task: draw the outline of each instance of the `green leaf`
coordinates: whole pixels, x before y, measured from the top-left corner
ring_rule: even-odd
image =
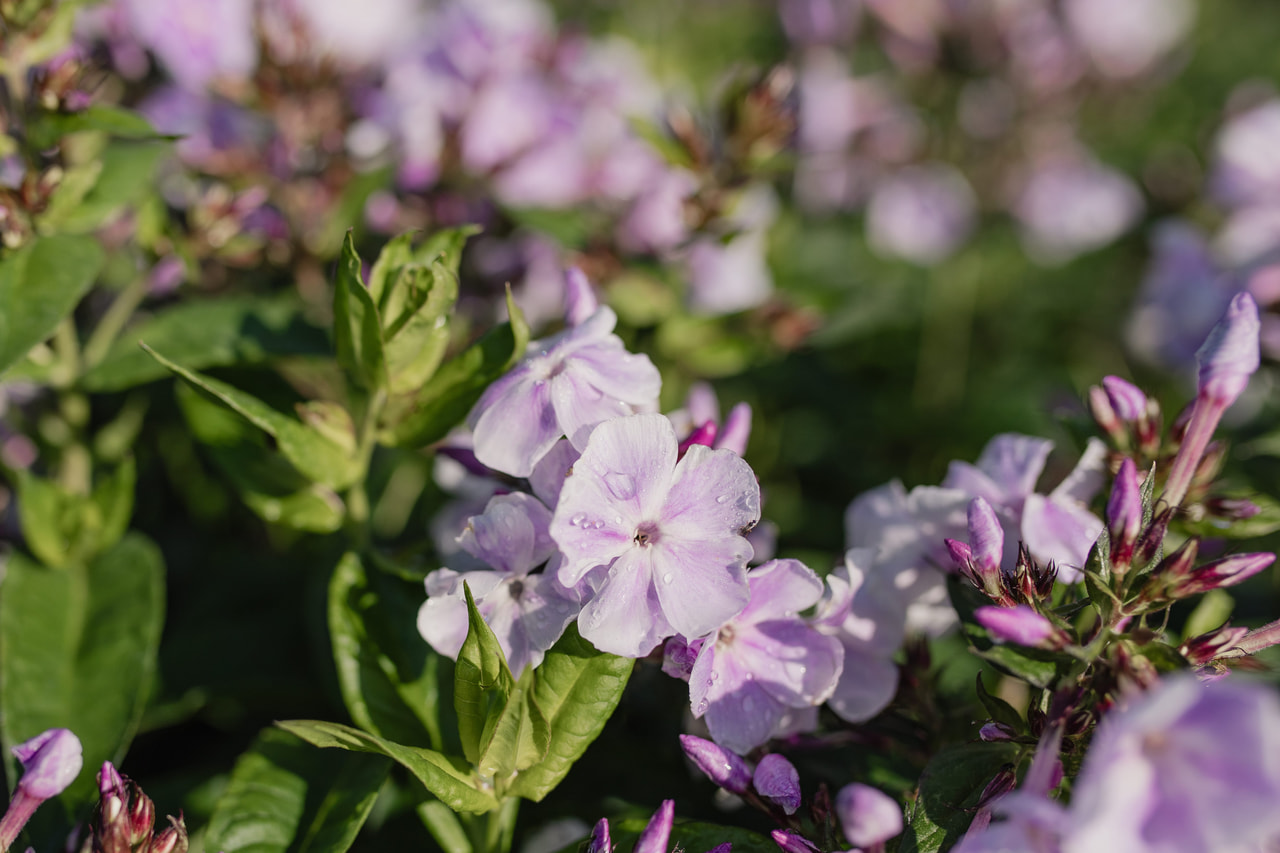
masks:
[[[1230,616],[1236,602],[1231,594],[1220,588],[1208,591],[1200,599],[1184,625],[1182,636],[1184,640],[1199,636],[1222,627]]]
[[[179,365],[144,344],[143,348],[159,362],[213,400],[233,411],[275,439],[280,452],[306,478],[334,489],[341,489],[352,483],[359,475],[358,463],[338,445],[303,423],[272,408],[257,398],[232,386]]]
[[[1181,527],[1190,536],[1199,536],[1205,538],[1250,539],[1266,536],[1280,529],[1280,502],[1264,494],[1255,492],[1244,492],[1226,495],[1225,497],[1248,499],[1259,508],[1259,512],[1250,518],[1233,521],[1211,516],[1207,516],[1195,521],[1188,520],[1182,522]]]
[[[379,441],[397,446],[419,447],[440,439],[462,420],[487,387],[504,373],[523,355],[529,339],[529,330],[508,289],[507,304],[510,321],[492,329],[462,353],[443,364],[419,391],[391,399],[382,419]]]
[[[88,565],[73,565],[59,572],[42,567],[15,553],[7,559],[0,599],[0,726],[10,790],[17,779],[9,748],[53,726],[71,728],[83,743],[85,769],[64,795],[77,805],[87,804],[96,793],[94,773],[104,760],[120,761],[137,729],[155,670],[164,610],[164,567],[158,548],[142,535],[131,533]]]
[[[972,820],[972,810],[985,787],[1002,767],[1018,760],[1018,746],[1006,743],[970,743],[943,749],[927,765],[920,779],[918,795],[907,814],[907,825],[898,849],[899,853],[934,853],[952,847],[965,832]]]
[[[422,803],[417,807],[416,812],[436,842],[445,853],[473,853],[472,844],[456,814],[442,803],[433,799]]]
[[[71,234],[83,234],[97,229],[121,213],[125,207],[139,201],[151,189],[153,176],[161,161],[172,152],[172,144],[166,141],[143,141],[119,140],[108,144],[98,157],[102,165],[96,181],[84,195],[73,203],[62,203],[56,198],[40,222],[43,227]]]
[[[1006,725],[1015,732],[1020,732],[1025,728],[1021,715],[1006,701],[988,692],[983,681],[981,672],[976,679],[978,696],[981,702],[993,721]]]
[[[39,477],[28,470],[16,471],[16,491],[22,509],[19,520],[23,536],[30,551],[46,566],[59,567],[71,560],[74,538],[78,532],[82,500],[65,492],[57,482]]]
[[[362,278],[361,260],[355,249],[353,233],[347,232],[337,270],[333,307],[334,315],[334,338],[338,361],[359,386],[371,391],[387,387],[387,371],[383,344],[381,322],[376,305]]]
[[[492,733],[493,725],[510,698],[515,685],[501,648],[494,634],[479,613],[468,585],[464,580],[464,592],[468,610],[468,633],[455,663],[454,703],[461,742],[466,758],[474,764],[478,762],[486,741],[485,736]]]
[[[1047,688],[1054,686],[1060,671],[1065,671],[1074,665],[1073,659],[1064,654],[1009,644],[996,644],[986,629],[977,623],[973,615],[975,608],[990,603],[988,599],[957,575],[949,575],[948,590],[952,603],[961,621],[964,635],[969,640],[974,655],[993,664],[1003,672],[1026,681],[1036,687]]]
[[[481,750],[476,764],[481,777],[499,780],[499,791],[512,775],[534,765],[546,756],[549,742],[548,724],[540,709],[531,700],[531,692],[535,678],[533,669],[527,668],[515,686],[500,712],[490,717],[481,740]]]
[[[550,736],[546,758],[519,774],[509,793],[538,802],[557,786],[591,743],[598,737],[620,700],[634,664],[633,660],[599,652],[579,635],[574,622],[561,638],[547,653],[537,670],[533,699],[547,720]]]
[[[423,386],[438,369],[450,341],[449,315],[457,299],[458,287],[456,276],[441,263],[435,262],[429,268],[411,267],[404,271],[396,288],[409,291],[410,297],[404,309],[403,320],[397,320],[387,331],[386,357],[391,393],[396,394],[410,393]]]
[[[439,656],[426,645],[415,628],[417,612],[422,602],[422,587],[377,571],[366,571],[358,555],[347,552],[337,564],[329,585],[328,620],[334,658],[344,702],[357,726],[401,744],[444,750],[438,715],[441,669]]]
[[[365,821],[390,770],[391,763],[386,757],[362,752],[336,752],[320,750],[283,731],[269,729],[262,732],[250,749],[237,762],[225,791],[219,799],[206,830],[204,849],[241,853],[344,853],[351,845]]]
[[[72,113],[42,112],[28,128],[28,140],[34,148],[47,149],[56,146],[63,136],[86,131],[98,131],[114,137],[126,139],[167,139],[164,135],[158,133],[144,117],[137,113],[120,107],[103,104],[95,104],[83,110]]]
[[[407,769],[438,799],[455,812],[483,813],[498,808],[499,802],[490,791],[483,787],[464,760],[431,750],[400,745],[350,727],[334,723],[306,720],[279,722],[278,726],[319,747],[373,753],[388,756]]]
[[[104,262],[104,253],[95,240],[85,237],[61,235],[49,237],[39,237],[0,260],[0,374],[20,360],[35,346],[50,337],[64,317],[68,316],[91,286]]]
[[[94,534],[92,549],[94,553],[111,547],[123,537],[127,531],[133,514],[136,480],[136,465],[132,457],[125,457],[113,472],[96,477],[89,503],[96,515],[89,527]]]
[[[303,321],[301,302],[295,298],[233,297],[212,300],[186,301],[160,311],[131,327],[115,342],[101,363],[91,368],[83,378],[83,387],[90,391],[116,391],[163,378],[169,373],[165,367],[137,345],[143,341],[191,370],[261,363],[273,357],[285,355],[323,355],[329,353],[329,345],[323,332]]]

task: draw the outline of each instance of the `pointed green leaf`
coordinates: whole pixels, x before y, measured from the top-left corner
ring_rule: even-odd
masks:
[[[257,398],[220,381],[191,370],[170,360],[143,344],[143,348],[159,362],[213,400],[226,407],[274,438],[280,451],[299,472],[310,480],[338,490],[349,485],[359,474],[357,462],[339,446],[300,421],[272,408]]]
[[[980,671],[976,680],[978,696],[981,702],[993,721],[1007,726],[1015,732],[1023,731],[1024,725],[1021,715],[1006,701],[989,693],[986,688]]]
[[[128,529],[133,514],[136,480],[136,464],[130,455],[122,460],[115,470],[96,477],[90,500],[96,516],[91,546],[93,554],[112,546],[124,536]]]
[[[164,378],[169,371],[137,345],[142,341],[193,371],[215,367],[261,363],[277,355],[325,355],[331,351],[324,332],[303,320],[301,301],[294,297],[256,297],[232,296],[213,300],[184,301],[164,309],[129,327],[114,343],[101,362],[86,372],[82,386],[88,391],[115,391]]]
[[[50,337],[64,317],[68,316],[93,283],[104,262],[104,253],[96,241],[88,237],[58,235],[38,238],[0,259],[0,374],[24,357],[31,348]]]
[[[133,532],[89,564],[53,571],[14,553],[7,558],[0,594],[0,738],[11,791],[17,779],[9,748],[51,727],[66,727],[74,731],[83,743],[85,768],[65,796],[76,804],[87,804],[96,793],[93,771],[107,760],[120,761],[136,731],[155,670],[164,610],[164,567],[158,548],[144,537]]]
[[[16,491],[22,511],[19,515],[20,526],[28,548],[46,566],[56,567],[64,565],[72,559],[75,539],[78,532],[83,499],[65,492],[57,482],[40,477],[26,469],[16,472]]]
[[[509,321],[489,331],[470,347],[441,366],[422,389],[392,399],[381,421],[380,442],[396,446],[418,447],[440,439],[461,422],[487,387],[504,373],[523,355],[529,340],[529,329],[508,288],[507,301]]]
[[[238,759],[226,789],[218,801],[205,834],[205,849],[237,853],[344,853],[351,845],[365,821],[390,770],[391,761],[384,756],[359,752],[336,752],[318,749],[281,730],[269,729],[262,732],[249,751]]]
[[[407,769],[436,797],[455,812],[486,812],[498,807],[499,803],[490,790],[486,789],[475,776],[467,762],[459,758],[444,755],[436,751],[397,744],[353,728],[334,723],[300,720],[279,722],[278,726],[319,747],[373,753],[388,756]]]
[[[334,338],[338,361],[359,386],[371,391],[388,386],[381,323],[376,305],[362,278],[362,262],[355,248],[353,234],[349,231],[345,238],[336,276],[333,307],[334,315]]]
[[[367,571],[357,554],[346,553],[335,569],[329,585],[328,623],[342,695],[352,719],[362,728],[400,744],[444,749],[438,716],[441,670],[448,670],[416,631],[416,616],[423,599],[421,583],[410,583],[377,570]]]
[[[413,293],[400,319],[391,318],[393,323],[387,330],[386,354],[391,392],[396,395],[412,392],[421,387],[431,378],[441,363],[450,339],[449,316],[457,299],[458,287],[456,276],[436,261],[429,268],[417,266],[404,269],[397,287]]]
[[[442,803],[433,799],[420,804],[415,811],[441,849],[446,853],[473,853],[473,848],[470,840],[457,815]]]
[[[516,772],[532,766],[546,757],[549,742],[549,733],[547,721],[537,706],[530,700],[535,677],[533,669],[527,667],[501,711],[487,721],[477,765],[481,777],[499,780],[499,787]]]
[[[599,735],[619,702],[635,661],[598,651],[580,636],[575,623],[570,625],[563,636],[547,653],[537,670],[533,700],[547,720],[550,735],[546,757],[537,764],[521,772],[508,792],[535,801],[540,800],[560,783],[571,767]]]
[[[507,703],[515,685],[501,648],[492,631],[479,613],[468,585],[464,582],[464,592],[468,610],[468,633],[459,653],[455,666],[454,701],[459,733],[465,756],[473,764],[478,763],[486,736]]]
[[[908,810],[906,828],[898,849],[899,853],[935,853],[951,848],[962,836],[972,821],[975,805],[984,788],[1001,768],[1017,760],[1018,746],[1006,743],[972,743],[947,748],[938,753],[929,763],[921,776],[918,795]]]

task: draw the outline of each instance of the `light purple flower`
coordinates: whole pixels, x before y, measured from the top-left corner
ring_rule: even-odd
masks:
[[[1257,304],[1249,293],[1241,293],[1233,297],[1222,319],[1212,330],[1197,353],[1198,373],[1198,396],[1206,398],[1219,405],[1230,406],[1243,392],[1250,378],[1260,365],[1259,338],[1260,325]]]
[[[767,231],[777,215],[778,201],[769,186],[758,184],[748,188],[724,218],[725,225],[739,231],[726,242],[713,237],[703,237],[694,241],[682,255],[689,282],[689,303],[693,312],[710,315],[728,314],[755,307],[766,302],[773,290],[773,278],[766,261]]]
[[[1145,417],[1147,412],[1148,399],[1142,390],[1128,381],[1116,376],[1109,376],[1103,378],[1102,385],[1115,412],[1122,420],[1133,422]]]
[[[1149,693],[1101,720],[1073,789],[1069,833],[1062,846],[1063,853],[1089,853],[1103,849],[1150,853],[1176,850],[1182,853],[1203,853],[1255,849],[1280,833],[1280,811],[1274,807],[1280,799],[1280,702],[1270,688],[1229,680],[1206,684],[1189,675],[1171,677]]]
[[[493,569],[458,572],[447,568],[434,571],[425,580],[428,596],[418,615],[418,631],[439,653],[456,658],[468,632],[468,617],[463,588],[464,580],[470,588],[480,614],[493,631],[505,655],[512,673],[518,676],[527,666],[538,666],[546,650],[554,644],[578,612],[576,594],[560,586],[553,573],[531,574],[532,570],[557,554],[548,530],[552,514],[540,501],[521,492],[492,497],[483,514],[471,518],[458,541],[463,549]]]
[[[746,792],[752,781],[752,771],[746,761],[736,754],[710,741],[691,735],[680,735],[681,745],[687,757],[716,785],[732,793],[741,794]]]
[[[589,319],[550,338],[532,343],[524,359],[486,390],[469,415],[468,422],[473,429],[476,457],[490,468],[524,478],[562,434],[577,448],[583,449],[592,430],[600,421],[655,408],[662,377],[647,356],[627,353],[621,340],[612,333],[617,317],[609,307],[600,307]]]
[[[875,788],[859,783],[854,783],[841,788],[837,795],[835,806],[846,839],[856,847],[868,847],[886,842],[901,832],[904,824],[902,811],[897,801]]]
[[[821,579],[797,560],[775,560],[749,572],[750,601],[742,612],[726,620],[702,646],[690,677],[690,700],[695,718],[705,717],[713,740],[741,754],[767,741],[781,721],[786,709],[816,706],[830,698],[838,682],[843,662],[843,649],[839,641],[816,630],[795,614],[817,603],[824,591]]]
[[[633,853],[667,853],[667,847],[674,820],[674,800],[664,800],[649,822],[636,840]]]
[[[1214,166],[1210,180],[1214,193],[1222,202],[1233,207],[1272,202],[1280,196],[1280,153],[1274,142],[1280,130],[1280,98],[1274,98],[1230,118],[1219,132],[1214,144]]]
[[[642,414],[607,421],[597,426],[562,490],[550,531],[565,558],[558,575],[563,585],[574,586],[596,567],[604,567],[596,594],[584,607],[579,623],[582,635],[602,650],[634,657],[644,656],[665,637],[678,633],[695,638],[714,630],[743,609],[749,597],[745,567],[753,552],[744,535],[759,521],[760,491],[750,467],[733,452],[694,446],[677,462],[678,446],[672,423],[660,414]]]
[[[180,85],[193,91],[203,90],[218,77],[245,78],[254,71],[258,60],[253,18],[253,0],[221,0],[215,3],[204,0],[168,0],[160,4],[146,0],[122,0],[134,36],[156,55],[165,68]]]
[[[23,766],[23,773],[17,787],[28,796],[40,800],[45,800],[61,794],[78,776],[83,764],[81,743],[74,733],[64,727],[48,730],[12,748],[11,752]]]
[[[1034,167],[1013,205],[1013,212],[1020,224],[1024,247],[1033,259],[1050,264],[1062,263],[1079,254],[1103,247],[1128,230],[1137,220],[1144,206],[1140,192],[1124,174],[1089,160],[1050,160]]]
[[[892,658],[902,644],[906,622],[906,613],[902,601],[886,577],[868,571],[874,560],[871,549],[849,549],[843,564],[826,577],[826,589],[814,617],[814,626],[820,631],[838,640],[843,648],[843,665],[836,687],[828,701],[829,707],[844,720],[857,723],[870,719],[886,707],[896,694],[899,672]]]
[[[1017,605],[1012,607],[984,606],[976,608],[974,615],[977,622],[988,630],[994,640],[999,643],[1007,641],[1030,647],[1037,647],[1045,645],[1057,645],[1058,630],[1049,620],[1026,605]]]
[[[801,45],[844,44],[853,37],[861,14],[861,0],[779,0],[779,15],[788,38],[794,43]]]
[[[971,235],[976,221],[976,199],[968,183],[955,168],[941,163],[930,163],[902,169],[879,183],[872,193],[867,206],[867,231],[870,245],[880,253],[898,257],[921,266],[932,266],[952,255]]]
[[[1165,55],[1178,45],[1191,29],[1195,16],[1195,7],[1190,0],[1127,0],[1119,4],[1106,0],[1068,0],[1062,5],[1065,18],[1073,34],[1089,55],[1096,67],[1106,76],[1117,78],[1133,77],[1148,71]]]
[[[753,775],[752,784],[758,794],[766,800],[777,804],[788,815],[795,814],[801,803],[801,791],[798,772],[792,763],[780,754],[770,754],[763,757],[758,764]]]
[[[685,220],[684,206],[698,185],[691,174],[683,170],[666,168],[654,176],[618,226],[618,240],[621,247],[630,252],[663,252],[674,249],[689,236],[689,227]]]

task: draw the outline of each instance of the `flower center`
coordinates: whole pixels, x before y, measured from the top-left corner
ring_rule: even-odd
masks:
[[[725,648],[733,644],[735,633],[734,628],[730,625],[726,624],[719,629],[716,641],[717,648]]]
[[[510,582],[509,587],[509,594],[512,599],[518,601],[524,592],[524,586],[523,581],[518,579]]]
[[[642,547],[654,544],[658,541],[659,533],[658,525],[650,520],[642,523],[637,527],[633,538],[633,542]]]

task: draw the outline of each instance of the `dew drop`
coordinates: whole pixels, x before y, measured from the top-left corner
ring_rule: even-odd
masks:
[[[807,667],[803,664],[795,662],[790,662],[785,665],[785,671],[788,678],[798,681],[802,679],[807,671]]]
[[[714,682],[720,680],[720,673],[717,671],[713,671],[711,675],[711,681]]]
[[[669,584],[673,582],[674,578],[674,573],[669,572],[664,574],[662,578],[664,584]]]
[[[585,513],[579,513],[570,518],[569,524],[573,526],[578,526],[582,525],[586,518]]]
[[[614,523],[617,524],[621,524],[623,520],[621,516],[615,516],[614,519]]]
[[[629,474],[618,472],[612,472],[605,475],[604,479],[609,492],[616,498],[620,500],[629,500],[636,495],[636,486],[635,479]]]
[[[699,702],[695,712],[695,716],[700,716],[706,712],[708,705],[708,700],[704,699]]]
[[[728,495],[720,495],[715,498],[717,504],[722,504],[728,499]]]

